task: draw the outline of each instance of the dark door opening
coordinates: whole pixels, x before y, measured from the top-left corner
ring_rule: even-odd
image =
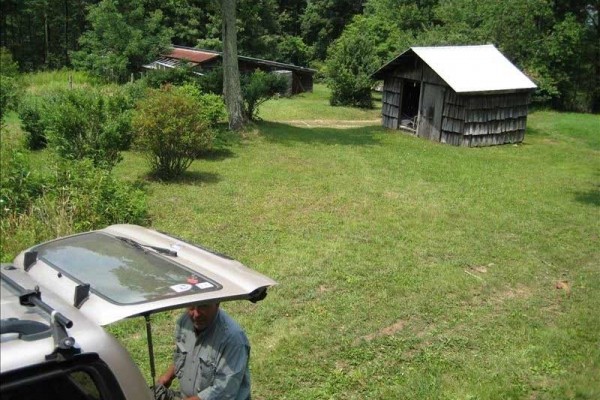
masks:
[[[417,117],[418,113],[419,101],[421,85],[419,82],[410,80],[405,80],[403,87],[402,96],[400,115],[401,115],[400,122],[400,126],[403,128],[407,128],[412,130],[416,130]]]

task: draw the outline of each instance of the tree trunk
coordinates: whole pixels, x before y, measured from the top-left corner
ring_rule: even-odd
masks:
[[[223,24],[222,26],[223,46],[223,71],[224,77],[223,88],[226,106],[227,104],[229,123],[229,128],[233,130],[238,130],[242,129],[246,121],[243,110],[243,106],[240,82],[240,77],[238,64],[237,45],[236,8],[237,0],[221,0],[221,8]]]
[[[47,67],[49,64],[49,34],[48,19],[48,15],[46,10],[44,10],[44,17],[43,15],[44,21],[44,63]]]

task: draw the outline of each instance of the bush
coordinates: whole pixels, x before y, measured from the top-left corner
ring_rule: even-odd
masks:
[[[0,233],[4,239],[1,243],[0,256],[3,261],[8,261],[21,250],[32,245],[55,237],[99,228],[116,223],[148,224],[146,195],[143,189],[135,185],[120,181],[107,170],[94,167],[92,160],[74,161],[61,160],[51,163],[44,174],[31,174],[26,157],[17,156],[15,166],[8,171],[2,170],[2,217],[0,221]]]
[[[18,92],[18,88],[16,80],[14,78],[7,76],[0,76],[0,124],[2,123],[4,116],[6,112],[14,108]]]
[[[378,64],[374,45],[368,36],[358,30],[347,32],[337,40],[330,48],[326,64],[328,78],[327,83],[331,91],[330,103],[334,106],[340,105],[353,106],[364,108],[372,108],[371,88],[374,82],[370,75],[374,72]]]
[[[127,103],[122,99],[104,95],[96,90],[78,88],[54,93],[45,110],[47,115],[44,119],[46,126],[45,132],[49,143],[63,158],[79,160],[86,158],[91,159],[95,166],[111,169],[121,159],[120,150],[127,147],[130,140],[130,116],[123,111]]]
[[[279,75],[269,73],[259,70],[257,70],[251,74],[242,75],[241,80],[241,85],[244,107],[244,111],[250,120],[256,120],[258,117],[258,109],[261,104],[278,94],[285,92],[287,85],[285,78]]]
[[[14,78],[18,76],[19,72],[18,64],[14,61],[11,52],[7,49],[3,47],[0,47],[0,74],[4,77],[12,77]]]
[[[46,125],[43,120],[45,100],[39,96],[29,95],[25,95],[22,99],[19,105],[18,110],[22,128],[26,133],[26,145],[29,150],[38,150],[46,147],[47,143],[45,132]]]
[[[18,78],[18,68],[17,63],[13,62],[11,53],[4,48],[0,48],[0,126],[3,122],[3,119],[6,112],[16,107],[19,90],[17,78]]]
[[[202,92],[206,93],[210,93],[220,95],[223,93],[223,69],[220,65],[208,71],[204,72],[204,74],[199,81]]]
[[[212,128],[221,120],[226,118],[227,116],[224,102],[221,96],[211,93],[202,93],[197,85],[189,84],[185,84],[185,85],[173,88],[175,91],[190,95],[197,99],[200,105],[200,109],[199,111],[201,118],[207,122]]]
[[[193,74],[190,67],[183,66],[181,67],[165,69],[151,70],[145,74],[144,79],[149,87],[154,88],[159,88],[167,84],[174,85],[194,84],[198,83],[199,77]]]
[[[46,191],[45,197],[55,204],[63,204],[73,222],[73,226],[76,231],[83,231],[97,228],[116,223],[125,223],[144,224],[148,221],[146,196],[141,187],[118,180],[108,169],[94,167],[92,160],[71,161],[67,160],[60,160],[57,165],[53,178],[49,183],[52,189]]]
[[[0,171],[0,214],[2,218],[13,213],[20,213],[24,212],[28,209],[35,199],[42,195],[44,186],[43,181],[40,177],[32,172],[29,162],[28,153],[15,149],[6,149],[2,148]]]
[[[180,90],[174,90],[168,86],[160,90],[154,90],[150,92],[147,98],[139,102],[138,107],[133,118],[132,124],[136,137],[135,141],[140,148],[148,152],[147,154],[153,174],[162,179],[172,179],[182,174],[191,164],[195,158],[210,147],[214,138],[214,133],[209,127],[209,122],[203,119],[199,100],[192,95]]]

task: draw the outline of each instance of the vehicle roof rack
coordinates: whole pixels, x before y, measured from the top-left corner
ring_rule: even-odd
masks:
[[[62,314],[54,309],[42,300],[41,295],[41,291],[37,285],[33,290],[25,288],[7,276],[4,272],[0,271],[0,277],[3,280],[17,291],[19,296],[19,302],[22,306],[31,307],[36,306],[50,317],[52,334],[54,341],[54,348],[53,352],[45,356],[46,360],[62,360],[67,359],[82,352],[76,345],[76,340],[72,337],[68,336],[67,329],[73,327],[73,322]]]

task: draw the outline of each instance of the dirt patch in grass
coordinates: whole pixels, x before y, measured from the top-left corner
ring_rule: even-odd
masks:
[[[377,125],[381,123],[380,118],[375,120],[298,120],[280,121],[281,123],[288,124],[293,126],[311,128],[319,128],[324,127],[342,129],[362,127],[366,126]]]
[[[513,287],[509,287],[492,295],[489,299],[489,303],[499,306],[504,304],[505,302],[515,300],[525,300],[529,299],[534,296],[534,290],[531,288],[520,284]]]
[[[400,331],[403,330],[406,325],[406,321],[400,320],[389,326],[385,327],[374,333],[360,337],[358,341],[365,341],[369,342],[377,338],[391,336]]]

